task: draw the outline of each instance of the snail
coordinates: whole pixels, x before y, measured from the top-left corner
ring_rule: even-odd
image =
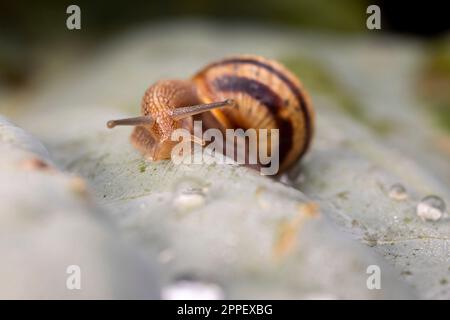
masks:
[[[199,71],[189,80],[168,80],[158,81],[147,89],[143,98],[140,117],[108,121],[107,126],[112,128],[118,125],[136,125],[131,137],[131,143],[147,157],[153,160],[170,159],[171,151],[176,142],[170,140],[171,134],[177,128],[192,129],[193,117],[199,117],[220,130],[241,128],[245,130],[250,128],[259,129],[279,129],[279,143],[278,148],[280,163],[280,173],[291,167],[305,154],[310,145],[314,129],[314,111],[308,95],[295,75],[278,62],[257,55],[241,55],[223,59],[209,64]],[[206,143],[200,138],[192,134],[191,141],[202,145]]]

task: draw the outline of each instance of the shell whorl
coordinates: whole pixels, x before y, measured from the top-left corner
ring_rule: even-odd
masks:
[[[212,112],[218,121],[226,128],[265,128],[269,129],[276,128],[280,129],[280,142],[279,146],[280,162],[280,171],[284,170],[291,166],[308,150],[314,129],[314,113],[310,100],[298,78],[278,62],[258,56],[248,55],[241,55],[224,59],[210,64],[198,72],[193,78],[200,99],[205,102],[210,102],[230,98],[235,100],[238,105],[238,110],[213,110]]]

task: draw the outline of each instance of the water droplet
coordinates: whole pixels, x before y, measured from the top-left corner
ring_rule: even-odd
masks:
[[[406,190],[404,186],[400,184],[397,183],[397,184],[392,185],[389,190],[389,197],[395,200],[404,200],[408,198],[408,195]]]
[[[206,197],[205,193],[207,190],[207,188],[202,187],[201,183],[198,179],[186,177],[177,181],[174,190],[175,197],[174,200],[174,204],[177,210],[182,211],[189,211],[196,208],[203,206],[206,201]]]
[[[212,283],[198,281],[192,280],[179,280],[174,283],[162,288],[162,299],[167,300],[220,300],[225,298],[224,292],[220,286],[216,284]]]
[[[433,195],[429,195],[421,200],[417,206],[417,214],[423,221],[428,220],[436,221],[440,219],[444,213],[446,209],[445,203],[442,199],[438,197]]]
[[[176,208],[180,211],[187,211],[203,206],[205,202],[205,197],[202,191],[198,190],[191,189],[184,192],[176,196],[174,200],[174,204]]]

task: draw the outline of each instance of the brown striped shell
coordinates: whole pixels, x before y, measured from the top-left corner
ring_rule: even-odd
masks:
[[[279,129],[280,142],[279,146],[280,164],[280,171],[284,171],[296,163],[298,159],[302,157],[308,149],[313,135],[314,127],[314,112],[310,99],[298,78],[278,62],[254,55],[240,55],[211,63],[197,73],[193,78],[199,99],[205,103],[209,103],[226,99],[233,99],[237,102],[238,108],[230,108],[216,109],[211,111],[217,121],[225,128],[241,129],[256,128]]]

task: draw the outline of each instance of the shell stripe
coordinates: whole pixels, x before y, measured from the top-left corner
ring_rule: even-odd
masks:
[[[226,75],[213,79],[213,86],[220,91],[244,92],[262,104],[268,107],[268,111],[276,116],[276,109],[280,108],[283,104],[282,99],[272,90],[267,86],[260,82],[246,77],[242,77],[230,75]]]
[[[305,98],[301,91],[296,84],[289,79],[282,71],[278,70],[272,66],[261,61],[249,58],[233,58],[231,59],[223,60],[213,64],[209,67],[230,64],[249,64],[257,66],[265,69],[279,78],[283,82],[287,85],[288,88],[292,91],[298,102],[302,111],[303,116],[304,120],[305,130],[305,142],[300,155],[301,157],[308,150],[312,134],[312,129],[310,115]]]

